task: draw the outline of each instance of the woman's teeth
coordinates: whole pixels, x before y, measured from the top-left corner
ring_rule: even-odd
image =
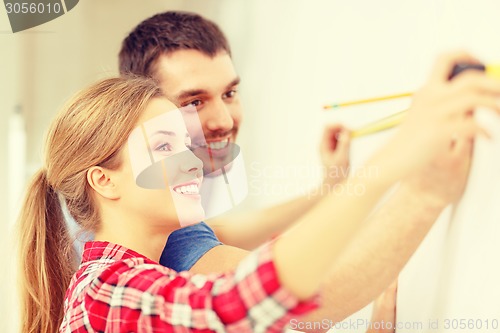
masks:
[[[214,150],[226,148],[229,142],[229,139],[224,139],[226,140],[211,142],[209,142],[208,145],[210,149],[216,149]]]
[[[197,185],[189,185],[185,186],[181,186],[174,188],[174,191],[180,194],[199,194],[199,189]]]

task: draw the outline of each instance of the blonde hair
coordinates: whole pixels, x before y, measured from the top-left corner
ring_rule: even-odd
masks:
[[[29,186],[18,222],[20,230],[20,277],[22,304],[21,319],[22,333],[50,333],[57,332],[63,318],[63,304],[65,293],[78,262],[72,244],[62,212],[60,199],[64,200],[71,215],[86,230],[95,230],[99,223],[99,213],[92,199],[92,192],[86,177],[87,170],[91,167],[97,165],[112,169],[119,168],[121,161],[118,154],[138,120],[142,112],[151,99],[162,95],[156,83],[149,79],[124,77],[103,80],[78,93],[63,109],[52,124],[46,143],[45,165],[34,177]]]

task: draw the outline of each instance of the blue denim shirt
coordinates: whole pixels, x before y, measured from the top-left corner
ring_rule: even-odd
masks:
[[[169,235],[167,242],[160,259],[160,264],[179,272],[190,270],[193,265],[208,251],[214,247],[222,244],[217,238],[213,231],[205,222],[202,222],[197,224],[188,226],[174,231]]]

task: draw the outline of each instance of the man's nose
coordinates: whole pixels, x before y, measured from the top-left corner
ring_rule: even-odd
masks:
[[[233,129],[234,123],[231,113],[227,105],[223,101],[219,101],[210,109],[206,115],[207,118],[206,123],[206,128],[211,131],[229,131]]]

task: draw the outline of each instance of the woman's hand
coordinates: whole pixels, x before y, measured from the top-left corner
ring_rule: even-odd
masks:
[[[409,111],[394,137],[376,156],[373,163],[382,166],[381,171],[399,178],[410,176],[420,171],[434,161],[441,152],[456,140],[471,140],[478,134],[487,135],[484,129],[476,123],[473,113],[477,107],[486,107],[500,114],[500,108],[498,100],[500,96],[500,81],[489,77],[484,72],[469,70],[460,74],[455,78],[449,81],[449,76],[455,64],[462,62],[474,63],[478,61],[467,54],[455,52],[450,54],[443,55],[437,62],[429,80],[420,91],[416,93]]]

